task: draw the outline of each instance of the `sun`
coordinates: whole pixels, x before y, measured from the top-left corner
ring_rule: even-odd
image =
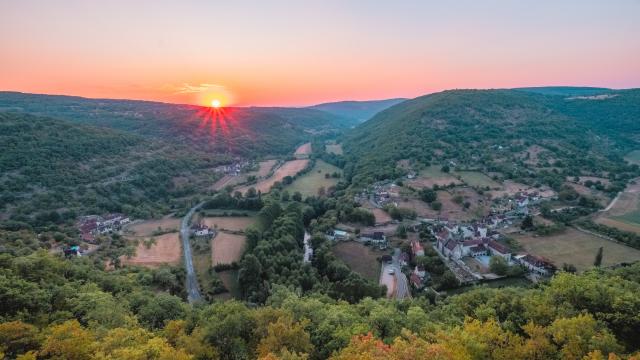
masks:
[[[221,102],[219,100],[215,99],[211,101],[211,107],[216,108],[220,108],[221,104]]]

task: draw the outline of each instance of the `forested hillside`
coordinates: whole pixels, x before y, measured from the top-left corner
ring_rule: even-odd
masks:
[[[124,212],[140,219],[166,213],[173,199],[192,194],[198,186],[196,175],[187,183],[177,187],[172,178],[179,175],[197,174],[197,169],[208,169],[230,159],[222,155],[214,156],[189,149],[182,145],[163,142],[120,131],[69,122],[61,120],[16,113],[0,113],[0,212],[3,220],[35,226],[44,226],[68,221],[73,222],[77,216],[85,214],[111,212]]]
[[[347,157],[354,166],[350,171],[356,184],[367,183],[379,179],[396,177],[404,171],[396,166],[399,160],[408,159],[418,168],[429,164],[453,166],[462,169],[474,169],[502,174],[506,179],[516,179],[529,183],[543,183],[558,188],[566,176],[593,175],[609,178],[618,190],[622,188],[628,179],[638,174],[638,167],[630,167],[622,159],[624,154],[640,145],[640,90],[608,91],[604,97],[544,95],[521,90],[456,90],[429,95],[410,100],[389,108],[347,134],[342,141]]]
[[[333,133],[337,130],[351,126],[353,121],[320,110],[301,108],[262,108],[258,107],[213,109],[206,107],[127,100],[90,99],[77,97],[28,94],[9,92],[0,92],[0,111],[22,112],[53,117],[79,123],[112,128],[195,147],[203,151],[248,156],[255,156],[259,154],[287,154],[298,144],[308,139],[311,135]]]

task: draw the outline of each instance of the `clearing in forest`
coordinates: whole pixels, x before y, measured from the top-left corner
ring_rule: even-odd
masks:
[[[327,153],[339,155],[343,155],[343,151],[342,146],[341,144],[327,144],[325,148],[325,150]]]
[[[364,277],[378,283],[380,273],[380,263],[376,259],[384,254],[381,252],[377,252],[362,244],[354,241],[349,241],[347,242],[338,242],[333,248],[333,253],[347,265],[352,270],[358,273]]]
[[[309,156],[312,152],[311,143],[305,143],[297,148],[294,154],[295,157],[299,159],[305,159],[309,157]]]

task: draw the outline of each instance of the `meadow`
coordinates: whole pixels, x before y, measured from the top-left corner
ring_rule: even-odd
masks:
[[[353,241],[349,241],[347,242],[338,242],[333,248],[334,255],[344,262],[349,268],[366,278],[377,283],[379,278],[381,264],[376,259],[384,254],[376,251],[360,243]]]
[[[304,196],[313,196],[318,195],[319,189],[324,187],[325,190],[337,183],[339,179],[331,177],[327,178],[326,174],[332,174],[336,172],[340,174],[343,172],[338,168],[321,160],[317,160],[313,168],[307,173],[299,177],[290,185],[285,188],[291,193],[299,192]]]
[[[573,228],[569,228],[562,233],[549,236],[540,236],[513,234],[511,235],[526,251],[536,255],[544,257],[550,260],[559,268],[565,263],[572,264],[580,271],[585,270],[593,266],[594,260],[599,247],[603,247],[603,255],[602,266],[608,266],[618,264],[624,262],[631,262],[640,260],[640,251],[590,234],[584,233]]]

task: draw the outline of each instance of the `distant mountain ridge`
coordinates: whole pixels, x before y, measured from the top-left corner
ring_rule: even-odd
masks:
[[[25,113],[62,119],[77,123],[99,126],[130,132],[147,137],[153,137],[191,144],[213,152],[249,156],[256,153],[287,154],[298,144],[309,139],[312,135],[336,133],[353,125],[355,121],[319,110],[306,108],[227,107],[218,111],[205,107],[132,100],[93,99],[69,96],[28,94],[13,92],[0,92],[0,111]]]
[[[344,101],[324,103],[315,105],[307,108],[320,110],[342,117],[355,120],[356,122],[360,123],[368,120],[381,111],[407,100],[406,98],[394,98],[392,99],[365,101]]]

